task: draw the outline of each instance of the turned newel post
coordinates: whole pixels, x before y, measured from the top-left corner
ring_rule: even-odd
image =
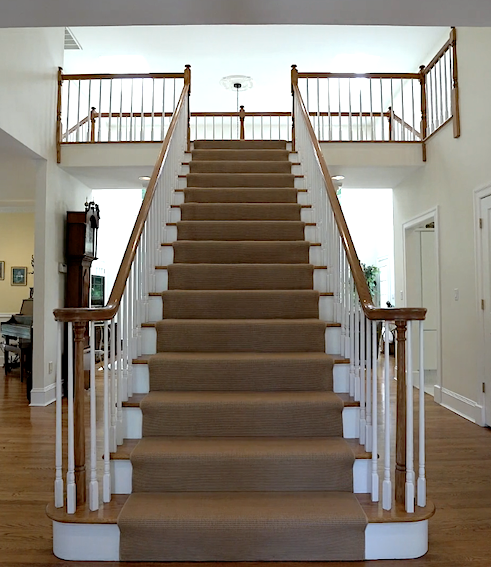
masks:
[[[291,73],[291,77],[292,101],[292,151],[296,151],[295,134],[295,105],[294,86],[298,86],[298,71],[296,65],[292,65]]]
[[[399,320],[395,321],[396,327],[396,353],[397,375],[397,398],[396,421],[396,455],[395,478],[395,499],[396,503],[405,504],[406,462],[406,369],[406,343],[407,321]]]
[[[189,85],[188,94],[187,117],[187,152],[191,152],[191,143],[190,136],[191,138],[190,119],[190,105],[191,83],[191,65],[185,65],[184,76],[184,84]]]
[[[244,107],[242,104],[240,107],[239,117],[240,119],[240,140],[244,140],[245,138],[245,112]]]
[[[85,423],[84,400],[85,395],[84,382],[84,348],[86,329],[86,322],[73,322],[74,336],[74,442],[75,464],[75,478],[77,502],[77,506],[83,505],[86,500],[86,478],[85,455]]]
[[[90,118],[90,139],[91,143],[95,143],[95,123],[96,109],[95,107],[91,107]]]
[[[421,92],[421,127],[420,127],[422,146],[422,157],[423,161],[426,161],[426,143],[425,141],[427,133],[427,111],[426,88],[426,77],[425,66],[421,64],[420,68],[419,77]]]
[[[58,83],[57,106],[57,114],[56,137],[56,145],[57,159],[57,163],[61,163],[61,152],[62,130],[62,92],[63,76],[63,72],[62,67],[58,67]]]
[[[451,104],[452,102],[453,125],[453,132],[454,138],[460,137],[460,119],[459,96],[458,74],[457,55],[457,35],[456,28],[453,27],[450,34],[452,50],[452,57],[453,61],[452,70],[452,97]]]

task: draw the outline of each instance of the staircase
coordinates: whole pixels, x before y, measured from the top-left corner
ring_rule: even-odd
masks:
[[[327,323],[319,318],[319,292],[314,290],[314,266],[308,262],[311,243],[304,240],[305,228],[286,141],[195,141],[174,249],[174,262],[168,266],[168,289],[162,293],[163,319],[156,323],[157,351],[149,360],[150,391],[140,403],[143,418],[142,439],[131,453],[132,491],[118,518],[121,561],[343,561],[364,559],[367,518],[353,492],[354,451],[343,437],[343,400],[333,392],[333,358],[325,353]]]

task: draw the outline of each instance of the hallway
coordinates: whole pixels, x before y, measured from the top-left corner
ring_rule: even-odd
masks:
[[[404,561],[382,561],[330,564],[337,565],[384,567],[391,565],[403,567],[488,567],[491,561],[491,431],[477,426],[435,404],[430,396],[426,396],[427,426],[427,462],[428,496],[435,504],[437,512],[430,522],[429,554],[420,559]],[[0,431],[2,435],[0,446],[0,565],[17,566],[66,565],[91,567],[117,565],[117,563],[88,563],[60,561],[52,555],[52,529],[44,509],[52,497],[54,473],[54,405],[46,408],[29,408],[26,401],[25,387],[14,374],[6,379],[0,368]],[[153,563],[137,563],[142,567],[157,564]]]

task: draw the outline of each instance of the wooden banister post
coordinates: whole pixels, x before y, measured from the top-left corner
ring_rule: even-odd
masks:
[[[405,504],[406,461],[406,360],[406,341],[407,323],[404,319],[395,321],[396,327],[396,342],[397,384],[396,435],[396,454],[395,477],[395,499],[396,503]]]
[[[74,336],[74,437],[75,467],[75,479],[77,499],[77,506],[83,505],[86,500],[86,477],[85,454],[85,422],[84,399],[85,395],[84,382],[84,343],[86,328],[86,322],[73,322]]]
[[[240,140],[244,140],[245,138],[245,112],[244,107],[242,104],[240,107],[239,117],[240,119]]]
[[[63,71],[62,67],[58,67],[58,83],[57,106],[57,114],[56,137],[56,145],[57,159],[57,163],[61,163],[61,151],[62,129],[62,118],[61,114],[62,110],[62,95],[63,75]]]
[[[460,116],[459,93],[458,76],[457,53],[457,35],[456,28],[453,27],[450,34],[453,58],[452,95],[453,132],[454,138],[460,137]]]
[[[392,107],[389,106],[388,109],[389,130],[389,141],[392,141],[393,137],[393,114]]]
[[[95,121],[96,109],[95,107],[91,107],[90,120],[90,129],[91,127],[90,135],[90,139],[91,143],[95,143]]]
[[[292,65],[291,74],[291,81],[292,103],[292,151],[296,151],[295,128],[295,106],[294,91],[293,87],[294,85],[298,86],[298,71],[296,65]]]
[[[188,94],[187,117],[187,152],[191,152],[191,142],[190,137],[191,133],[190,126],[190,105],[191,83],[191,65],[187,64],[189,65],[185,65],[184,76],[184,84],[189,85]]]
[[[422,145],[422,158],[425,163],[427,158],[426,153],[426,146],[427,124],[427,112],[426,89],[426,78],[425,65],[420,66],[419,78],[421,90],[421,128],[420,126]]]

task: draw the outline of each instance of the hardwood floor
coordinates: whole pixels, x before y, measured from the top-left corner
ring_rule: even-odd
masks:
[[[491,430],[481,428],[435,404],[430,396],[426,396],[427,426],[427,464],[428,494],[435,504],[438,511],[430,521],[430,550],[424,558],[408,561],[382,561],[328,564],[334,566],[347,565],[353,567],[368,565],[375,567],[489,567],[491,563]],[[79,562],[60,561],[52,553],[51,524],[45,513],[46,504],[52,499],[54,472],[54,405],[46,408],[28,408],[24,386],[16,376],[5,377],[0,368],[0,565],[19,566],[65,565],[93,567],[119,565],[119,563]],[[150,567],[156,563],[120,564]]]

